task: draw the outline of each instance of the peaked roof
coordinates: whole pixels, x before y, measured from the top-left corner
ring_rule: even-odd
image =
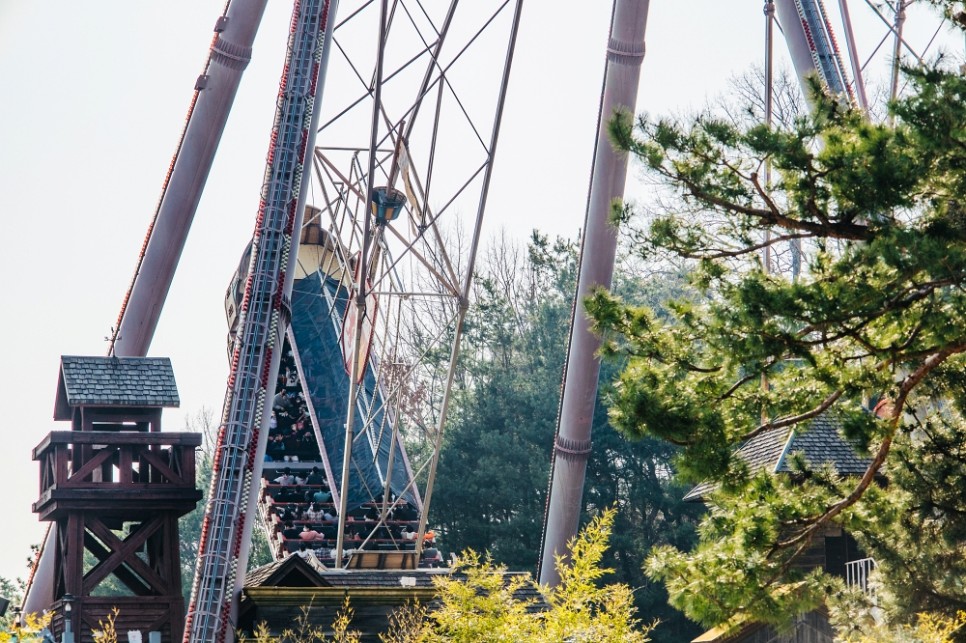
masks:
[[[245,587],[378,587],[393,588],[405,585],[429,588],[433,587],[432,577],[442,574],[451,574],[449,569],[391,570],[341,570],[331,569],[322,564],[315,556],[301,557],[296,552],[281,560],[267,564],[251,571],[246,578]],[[403,578],[408,579],[404,584]]]
[[[793,473],[790,454],[800,453],[811,468],[817,468],[831,464],[839,475],[862,475],[866,470],[872,459],[859,456],[854,445],[844,438],[839,429],[839,423],[827,415],[820,415],[804,426],[778,428],[762,432],[744,443],[737,451],[737,455],[748,464],[752,472],[766,470],[776,473]],[[684,500],[701,500],[717,486],[711,482],[703,482],[695,487],[685,496]]]
[[[248,575],[245,582],[245,587],[327,587],[331,586],[321,575],[326,571],[326,567],[313,556],[304,558],[296,554],[292,554],[281,560],[264,565],[253,570]]]
[[[785,472],[793,471],[787,454],[800,452],[812,468],[817,468],[830,463],[840,475],[862,475],[871,463],[871,458],[860,457],[854,444],[845,439],[840,430],[840,424],[832,418],[822,415],[814,419],[806,430],[796,430],[791,432],[788,444],[775,470]]]
[[[71,409],[78,406],[157,407],[179,407],[180,401],[170,360],[166,358],[62,356],[54,413],[54,420],[66,420],[71,418]]]

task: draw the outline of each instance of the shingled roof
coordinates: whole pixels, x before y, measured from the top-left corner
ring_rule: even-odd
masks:
[[[155,408],[180,406],[180,402],[170,358],[62,356],[55,405],[54,420],[70,420],[72,408],[80,406],[101,406]]]
[[[261,566],[248,573],[245,584],[246,587],[272,586],[277,587],[303,587],[307,586],[326,587],[332,586],[322,578],[327,568],[313,556],[304,558],[298,555],[291,555],[283,559]]]
[[[459,580],[466,580],[466,574],[446,568],[409,570],[342,570],[327,568],[313,557],[304,559],[295,553],[283,559],[257,568],[247,574],[245,588],[262,587],[298,587],[341,588],[346,591],[383,588],[390,589],[403,587],[431,589],[435,586],[433,578],[441,576],[450,576]],[[537,611],[547,609],[547,605],[536,583],[531,581],[523,584],[513,595],[519,601],[534,601],[533,609]],[[503,572],[507,584],[513,578],[520,577],[531,578],[528,572]]]
[[[753,472],[767,470],[776,473],[793,473],[790,454],[800,453],[811,468],[819,468],[831,464],[839,475],[862,475],[866,470],[872,459],[860,457],[853,446],[843,437],[835,420],[822,414],[805,426],[779,428],[765,431],[750,439],[738,449],[737,455],[747,463]],[[701,500],[717,486],[711,482],[705,482],[698,485],[685,496],[684,500]]]

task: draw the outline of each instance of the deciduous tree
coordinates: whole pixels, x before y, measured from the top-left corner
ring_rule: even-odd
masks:
[[[454,642],[525,641],[534,642],[585,641],[603,643],[646,643],[650,627],[642,625],[635,616],[631,588],[621,583],[601,585],[600,581],[610,572],[601,563],[613,525],[614,511],[608,510],[593,519],[570,544],[571,554],[569,563],[560,558],[557,562],[561,577],[561,584],[544,592],[549,610],[536,610],[536,605],[514,596],[525,583],[532,582],[523,576],[507,579],[505,568],[470,551],[465,552],[457,567],[460,576],[436,579],[441,607],[430,612],[426,623],[414,640],[430,643]]]

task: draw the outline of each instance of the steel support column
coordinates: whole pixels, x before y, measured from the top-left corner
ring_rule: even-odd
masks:
[[[243,73],[251,57],[253,42],[268,0],[232,0],[225,15],[218,18],[208,60],[196,83],[186,127],[163,186],[159,204],[134,276],[132,286],[122,306],[111,348],[117,356],[143,356],[147,354],[167,295]]]
[[[600,341],[591,331],[581,303],[597,288],[611,286],[618,233],[609,223],[612,202],[623,196],[628,162],[626,155],[615,152],[608,138],[607,124],[617,108],[635,112],[641,66],[644,54],[644,40],[649,0],[615,0],[607,52],[604,87],[601,100],[593,170],[582,241],[579,275],[557,435],[555,439],[551,480],[540,570],[540,583],[555,585],[560,581],[554,564],[556,555],[565,554],[567,542],[576,534],[580,513],[600,366],[596,353]]]
[[[232,0],[226,14],[218,18],[210,52],[203,73],[196,82],[186,127],[164,182],[161,198],[147,235],[131,287],[123,303],[110,351],[117,356],[143,356],[147,354],[167,294],[243,72],[250,59],[253,42],[268,0]],[[48,531],[24,598],[23,609],[28,613],[39,613],[56,599],[53,576],[56,527],[51,526]]]

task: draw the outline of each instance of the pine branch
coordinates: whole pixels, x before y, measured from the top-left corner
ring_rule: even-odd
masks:
[[[794,537],[777,543],[776,548],[788,548],[811,538],[817,531],[843,511],[858,502],[877,476],[889,453],[903,413],[908,396],[921,381],[932,371],[954,355],[966,352],[966,343],[944,347],[926,359],[921,366],[903,380],[899,390],[889,422],[890,426],[880,446],[859,482],[848,496],[830,507],[821,515],[815,518],[810,526]]]
[[[830,408],[843,395],[844,391],[840,389],[835,391],[827,397],[817,406],[806,412],[797,415],[785,417],[774,421],[761,424],[753,430],[743,435],[739,440],[746,441],[766,431],[791,426],[816,417]]]

